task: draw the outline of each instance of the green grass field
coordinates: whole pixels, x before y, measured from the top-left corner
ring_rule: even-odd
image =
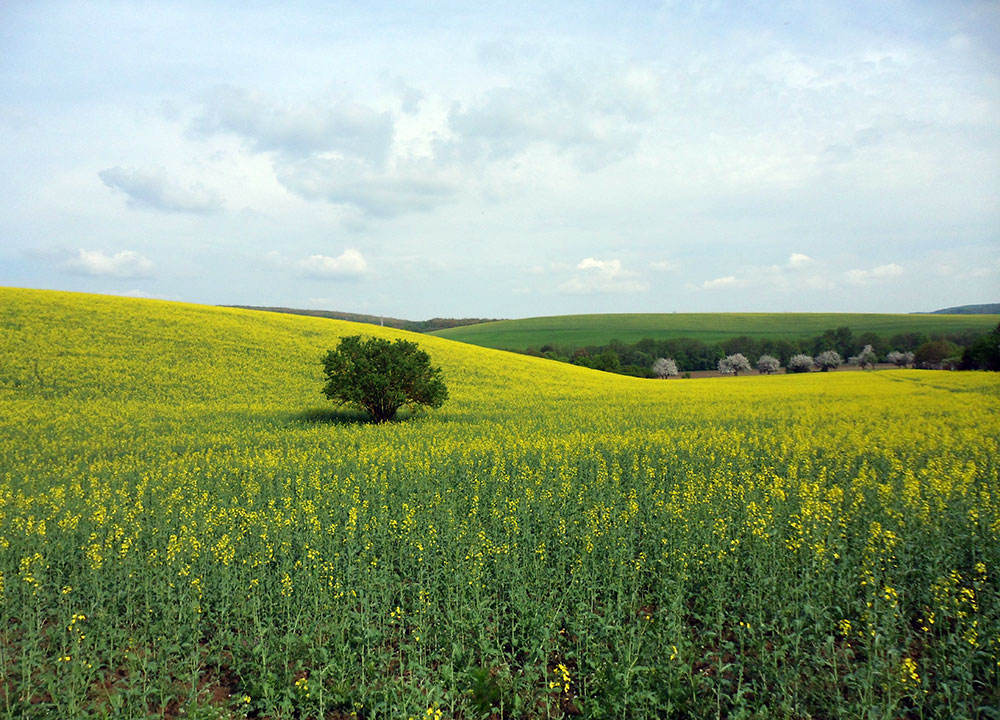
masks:
[[[396,719],[473,720],[564,718],[944,718],[995,719],[1000,703],[1000,374],[904,370],[683,380],[641,380],[401,331],[334,320],[126,298],[0,288],[0,718]],[[321,357],[345,334],[415,340],[442,369],[451,397],[440,409],[376,426],[323,400]]]
[[[501,349],[523,349],[551,344],[563,347],[603,345],[614,339],[630,344],[645,338],[664,339],[684,337],[711,343],[742,335],[769,339],[813,337],[828,329],[847,326],[857,335],[871,331],[888,338],[898,333],[919,332],[929,335],[970,330],[988,332],[1000,322],[999,315],[948,315],[809,313],[677,313],[673,314],[609,314],[553,316],[491,322],[436,331],[434,335],[480,346]]]

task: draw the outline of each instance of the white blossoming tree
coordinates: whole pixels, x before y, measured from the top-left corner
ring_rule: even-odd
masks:
[[[814,364],[814,360],[811,356],[803,354],[797,354],[790,358],[787,364],[787,370],[791,373],[799,373],[810,372]]]
[[[839,353],[833,350],[826,350],[816,356],[814,362],[819,367],[822,372],[826,372],[830,370],[839,367],[843,362]]]
[[[760,374],[772,374],[777,372],[780,368],[780,362],[778,358],[764,354],[766,355],[761,355],[757,362],[757,369]]]
[[[676,363],[672,358],[659,358],[652,364],[652,370],[658,378],[663,379],[679,375]]]
[[[905,367],[913,363],[914,359],[914,353],[910,352],[890,351],[886,357],[887,362],[893,363],[899,367]]]
[[[748,359],[741,353],[737,353],[728,356],[720,360],[718,364],[718,371],[722,374],[732,374],[737,377],[740,371],[751,371],[751,366]]]
[[[851,356],[847,363],[851,365],[856,365],[863,369],[869,366],[873,368],[878,361],[877,355],[874,351],[872,345],[867,344],[857,356]]]

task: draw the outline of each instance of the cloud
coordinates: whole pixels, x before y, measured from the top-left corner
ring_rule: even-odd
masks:
[[[706,289],[712,289],[724,287],[729,287],[737,285],[738,281],[735,275],[727,275],[729,276],[719,277],[702,283],[702,287]]]
[[[649,266],[650,269],[658,272],[673,272],[678,270],[680,266],[677,263],[669,261],[657,261],[651,263]]]
[[[836,285],[820,273],[804,271],[808,268],[814,268],[817,262],[803,253],[792,253],[786,263],[766,266],[743,266],[734,274],[715,278],[702,283],[700,288],[709,290],[725,288],[764,288],[780,292],[788,292],[799,290],[831,289]]]
[[[213,213],[223,208],[223,201],[220,195],[199,183],[186,187],[176,184],[170,180],[162,169],[121,168],[117,166],[99,171],[98,176],[107,187],[125,193],[129,205],[169,212],[182,212],[198,214]]]
[[[292,157],[305,157],[321,153],[333,153],[360,158],[378,164],[384,162],[389,152],[394,134],[394,120],[390,114],[350,100],[332,104],[311,103],[289,108],[280,107],[240,88],[226,86],[217,88],[204,104],[200,114],[191,125],[192,132],[199,135],[230,134],[245,140],[254,151],[275,152]]]
[[[652,69],[638,66],[591,68],[562,68],[519,80],[517,84],[494,88],[469,102],[453,104],[447,120],[458,154],[463,157],[484,159],[488,162],[511,159],[540,147],[547,147],[568,158],[582,171],[597,170],[634,155],[642,139],[644,123],[651,119],[659,105],[661,78]]]
[[[410,114],[414,114],[418,112],[421,103],[425,101],[425,96],[423,92],[409,84],[402,77],[396,77],[391,83],[392,87],[398,98],[401,110],[405,113]]]
[[[216,89],[190,127],[192,134],[204,136],[227,134],[241,138],[252,152],[265,154],[279,184],[299,197],[349,207],[364,215],[377,218],[393,218],[407,213],[427,211],[451,201],[463,183],[454,178],[455,169],[434,156],[429,138],[437,128],[427,128],[409,116],[418,111],[423,98],[418,90],[405,85],[401,110],[380,110],[348,99],[335,103],[316,102],[284,108],[241,89],[229,87]]]
[[[358,277],[364,275],[368,270],[367,262],[359,251],[353,248],[348,248],[340,255],[336,257],[325,256],[317,254],[299,262],[298,266],[308,275],[314,277],[324,277],[339,278]]]
[[[274,170],[279,182],[289,190],[306,199],[320,199],[331,203],[352,206],[373,217],[389,218],[412,212],[428,211],[451,200],[457,192],[457,185],[428,164],[419,162],[397,164],[392,170],[374,168],[355,159],[316,157],[292,163],[279,163]]]
[[[845,275],[847,281],[853,284],[866,284],[900,276],[904,273],[903,267],[895,263],[889,263],[869,270],[853,269],[846,272]]]
[[[615,259],[604,261],[589,257],[582,260],[576,267],[577,273],[558,287],[562,292],[574,294],[609,293],[631,293],[644,292],[648,290],[648,283],[641,279],[637,273],[624,270],[619,259]]]
[[[153,268],[153,262],[133,251],[121,251],[111,256],[100,250],[91,251],[80,249],[78,255],[68,260],[66,264],[73,271],[89,275],[122,278],[134,278],[148,276]]]

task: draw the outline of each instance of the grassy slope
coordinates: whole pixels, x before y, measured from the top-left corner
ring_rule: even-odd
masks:
[[[847,326],[856,334],[872,331],[884,336],[907,332],[942,333],[970,330],[987,331],[996,326],[1000,315],[920,315],[898,314],[800,313],[677,313],[673,314],[609,314],[554,316],[501,321],[435,331],[434,335],[486,347],[516,349],[537,348],[547,343],[574,347],[606,344],[613,338],[629,344],[645,338],[663,339],[685,337],[711,342],[742,335],[772,338],[799,338],[817,335],[828,329]]]
[[[443,420],[499,413],[515,417],[518,410],[510,408],[509,396],[552,394],[567,399],[598,386],[619,388],[629,384],[627,377],[611,380],[607,374],[471,346],[446,339],[389,328],[330,319],[140,299],[61,292],[0,288],[0,401],[35,403],[42,396],[53,406],[122,406],[149,401],[158,418],[174,416],[190,421],[196,416],[237,415],[283,422],[296,413],[333,407],[322,395],[321,356],[343,336],[356,334],[413,340],[430,353],[433,364],[443,367],[451,398],[434,416]],[[531,376],[532,388],[526,389],[525,376]]]

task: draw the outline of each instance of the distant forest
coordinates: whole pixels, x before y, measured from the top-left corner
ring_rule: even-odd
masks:
[[[919,364],[922,356],[935,359],[923,365],[949,368],[1000,370],[1000,325],[988,333],[972,331],[928,335],[921,332],[900,333],[887,338],[872,332],[855,335],[849,327],[830,329],[812,338],[796,339],[774,339],[740,336],[714,343],[707,343],[696,339],[682,338],[659,340],[648,338],[632,344],[627,344],[613,340],[606,345],[577,348],[564,348],[550,344],[517,352],[616,373],[641,377],[656,377],[651,367],[657,358],[672,358],[681,372],[717,370],[719,360],[736,353],[742,353],[753,365],[761,355],[769,355],[779,359],[782,366],[786,366],[793,355],[803,354],[812,357],[828,350],[835,350],[845,362],[849,357],[858,355],[865,346],[870,345],[881,362],[890,351],[915,352]]]

